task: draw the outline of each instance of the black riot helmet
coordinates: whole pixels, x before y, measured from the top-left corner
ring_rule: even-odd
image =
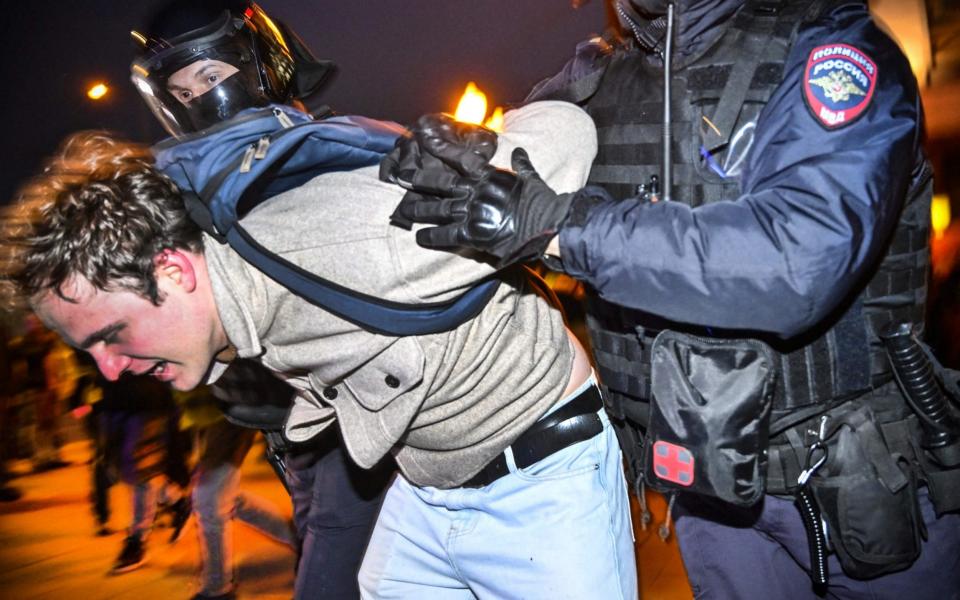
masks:
[[[131,66],[131,78],[144,100],[167,131],[176,137],[203,129],[231,117],[241,110],[273,103],[290,104],[316,93],[328,80],[335,68],[332,62],[316,60],[297,35],[281,23],[272,19],[256,3],[236,0],[177,0],[162,9],[143,30],[130,32],[139,50]]]

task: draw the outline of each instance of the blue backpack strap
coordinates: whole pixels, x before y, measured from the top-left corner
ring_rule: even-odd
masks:
[[[254,240],[238,223],[226,236],[227,242],[245,260],[275,281],[304,299],[325,310],[366,330],[383,335],[396,336],[423,335],[448,331],[473,318],[485,307],[499,286],[499,279],[494,278],[481,282],[456,299],[448,303],[414,304],[397,303],[373,297],[344,287],[320,277],[269,251]]]
[[[404,304],[373,297],[344,287],[303,269],[261,246],[238,222],[245,210],[325,172],[349,170],[376,164],[392,146],[402,130],[394,125],[360,117],[337,117],[314,123],[304,114],[282,105],[249,112],[206,133],[181,142],[166,142],[157,147],[158,166],[180,186],[188,212],[195,223],[222,243],[227,243],[246,261],[275,281],[311,303],[371,332],[393,336],[422,335],[449,331],[477,315],[492,297],[499,285],[499,279],[491,278],[480,283],[458,298],[444,303]]]

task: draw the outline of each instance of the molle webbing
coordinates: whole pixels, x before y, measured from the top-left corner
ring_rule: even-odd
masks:
[[[862,293],[863,310],[868,338],[871,373],[889,373],[887,357],[877,333],[891,323],[910,322],[919,337],[923,337],[929,273],[929,218],[932,195],[932,176],[930,164],[925,162],[922,171],[915,181],[884,259]]]
[[[726,143],[744,102],[764,104],[779,84],[792,34],[809,2],[752,2],[746,4],[722,38],[694,61],[675,70],[671,86],[677,90],[687,90],[686,97],[678,93],[672,108],[672,131],[673,197],[695,207],[709,201],[732,199],[738,195],[739,187],[736,181],[703,176],[699,167],[701,143],[713,149]],[[651,175],[660,176],[663,105],[662,79],[659,69],[651,65],[651,58],[639,51],[622,48],[615,50],[597,91],[585,106],[597,125],[599,148],[588,182],[605,188],[615,199],[636,196],[638,185],[649,183]],[[719,136],[703,125],[703,117],[719,119],[722,132]],[[743,53],[743,45],[753,48],[751,52]]]
[[[711,78],[721,85],[718,101],[709,113],[711,127],[701,128],[703,144],[707,151],[712,152],[728,143],[740,113],[749,96],[760,96],[754,101],[765,103],[782,77],[782,66],[789,48],[788,40],[801,11],[797,10],[799,3],[792,3],[785,7],[783,2],[765,2],[763,10],[757,10],[756,3],[750,2],[735,18],[728,42],[720,46],[724,49],[737,48],[739,59],[728,62],[729,56],[707,56],[708,62],[715,64],[727,64],[724,76]],[[765,69],[761,69],[761,60],[775,58],[776,62],[767,64]]]
[[[641,338],[630,324],[636,321],[628,317],[629,311],[592,295],[587,298],[587,322],[593,354],[609,412],[615,419],[626,420],[646,426],[647,422],[646,402],[650,395],[650,363],[649,346],[641,343]]]
[[[655,83],[657,74],[645,64],[646,57],[638,51],[615,55],[606,69],[599,89],[584,107],[596,124],[598,136],[598,153],[594,161],[588,181],[604,188],[615,198],[620,199],[634,197],[638,184],[647,183],[650,175],[659,173],[662,113],[661,88]],[[679,151],[675,141],[672,147],[675,158]],[[648,86],[658,88],[655,93],[647,93]]]
[[[585,107],[596,124],[598,132],[598,152],[589,176],[589,183],[603,187],[615,198],[621,199],[634,197],[640,184],[648,184],[651,176],[660,176],[663,107],[662,102],[662,84],[658,82],[659,75],[647,65],[645,56],[635,52],[614,57],[605,74],[601,87]],[[672,195],[696,206],[720,192],[723,186],[703,183],[687,153],[687,141],[690,135],[693,106],[684,102],[673,107],[672,139],[671,148],[675,183]],[[685,84],[682,77],[674,77],[674,87],[681,89]],[[725,186],[731,188],[726,196],[735,197],[738,185],[734,184]]]

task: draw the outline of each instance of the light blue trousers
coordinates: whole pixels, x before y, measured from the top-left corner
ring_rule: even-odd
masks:
[[[362,598],[381,599],[533,599],[620,600],[637,598],[637,574],[628,499],[617,440],[605,413],[599,411],[604,428],[600,434],[562,450],[523,470],[516,470],[509,448],[506,453],[510,473],[484,488],[440,489],[414,486],[399,475],[387,493],[359,573]],[[580,389],[558,403],[557,407],[576,396]]]

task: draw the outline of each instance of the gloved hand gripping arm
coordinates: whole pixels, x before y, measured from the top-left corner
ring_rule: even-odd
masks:
[[[487,162],[495,149],[495,134],[483,128],[456,122],[446,115],[427,115],[419,120],[410,137],[399,140],[395,149],[381,164],[380,179],[397,183],[411,190],[404,197],[393,216],[397,224],[426,223],[437,225],[417,232],[417,244],[429,248],[472,248],[495,256],[498,267],[541,257],[565,219],[576,194],[557,194],[541,179],[523,148],[513,150],[511,165],[515,172],[490,167]]]
[[[462,188],[475,182],[486,169],[497,148],[497,134],[484,127],[458,122],[445,114],[429,114],[421,117],[405,136],[398,139],[393,150],[381,162],[379,176],[382,181],[398,184],[408,190],[391,219],[394,224],[410,229],[416,220],[403,216],[408,213],[413,214],[413,207],[426,200],[425,195],[442,194],[448,196],[466,194]]]

